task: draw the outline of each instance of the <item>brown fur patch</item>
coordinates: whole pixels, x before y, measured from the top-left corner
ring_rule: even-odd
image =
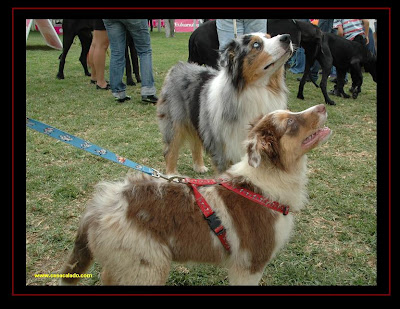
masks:
[[[128,219],[133,221],[136,227],[147,233],[151,233],[152,237],[161,243],[169,247],[174,261],[183,262],[187,261],[217,263],[221,261],[221,248],[214,247],[211,233],[208,225],[197,205],[191,190],[186,185],[171,183],[156,183],[153,181],[142,181],[138,182],[134,182],[125,194],[129,204],[126,215]]]
[[[222,187],[217,187],[217,191],[219,195],[224,202],[229,213],[232,218],[234,228],[239,238],[239,250],[249,251],[251,258],[251,264],[248,270],[252,273],[256,273],[262,270],[271,257],[273,251],[275,247],[275,236],[274,225],[277,218],[270,209],[257,204]],[[244,188],[259,194],[262,194],[261,190],[244,180],[244,178],[237,178],[232,180],[232,184],[236,187]]]
[[[286,169],[285,168],[282,163],[281,158],[280,139],[284,132],[283,132],[277,128],[272,119],[273,115],[269,115],[257,123],[251,131],[249,135],[249,140],[255,140],[256,144],[252,143],[248,143],[247,149],[248,157],[250,158],[254,155],[253,152],[256,151],[259,156],[264,157],[260,162],[270,162],[282,170]]]

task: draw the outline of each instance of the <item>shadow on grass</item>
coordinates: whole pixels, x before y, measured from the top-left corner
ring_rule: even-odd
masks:
[[[26,50],[44,50],[42,51],[49,50],[53,50],[55,49],[46,45],[27,45],[26,48]],[[61,50],[60,53],[62,52]]]

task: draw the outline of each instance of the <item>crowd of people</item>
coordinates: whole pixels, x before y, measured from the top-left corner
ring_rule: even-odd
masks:
[[[125,66],[125,56],[126,36],[128,32],[133,39],[139,60],[141,79],[141,98],[144,103],[155,104],[158,100],[154,81],[152,52],[150,34],[147,19],[95,19],[93,26],[93,39],[88,58],[92,73],[90,82],[96,85],[96,89],[103,90],[110,90],[116,101],[122,103],[132,98],[126,93],[126,85],[123,81]],[[360,19],[321,19],[317,20],[307,19],[305,21],[314,23],[324,32],[335,33],[349,40],[355,40],[366,46],[371,53],[376,54],[376,30],[377,24],[376,20]],[[266,19],[217,19],[216,23],[220,50],[233,38],[234,34],[241,35],[254,32],[268,32]],[[303,73],[305,64],[304,48],[299,47],[290,61],[292,74]],[[175,19],[164,20],[166,38],[172,38],[175,34],[174,25]],[[109,75],[109,82],[105,78],[105,69],[106,53],[109,46],[111,51]],[[311,70],[311,79],[316,82],[318,78],[319,65],[316,60]],[[335,79],[335,67],[332,66],[331,77]]]

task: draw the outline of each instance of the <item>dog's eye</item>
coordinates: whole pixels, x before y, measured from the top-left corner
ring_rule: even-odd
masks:
[[[257,48],[256,49],[260,48],[261,44],[260,46],[260,43],[256,42],[253,43],[253,48]]]
[[[287,122],[287,126],[289,126],[293,124],[294,123],[294,119],[292,118],[288,118]]]

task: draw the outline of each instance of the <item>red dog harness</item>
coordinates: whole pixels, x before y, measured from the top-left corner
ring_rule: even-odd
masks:
[[[261,195],[255,193],[246,189],[233,187],[229,183],[222,180],[217,181],[213,179],[199,179],[185,178],[179,182],[190,184],[193,189],[197,205],[198,205],[204,216],[208,224],[211,229],[219,239],[221,243],[228,252],[230,251],[230,246],[226,238],[226,231],[220,220],[205,199],[200,193],[197,188],[201,186],[218,184],[248,199],[261,205],[279,212],[286,216],[289,212],[289,206],[281,204],[275,201],[271,201]]]

